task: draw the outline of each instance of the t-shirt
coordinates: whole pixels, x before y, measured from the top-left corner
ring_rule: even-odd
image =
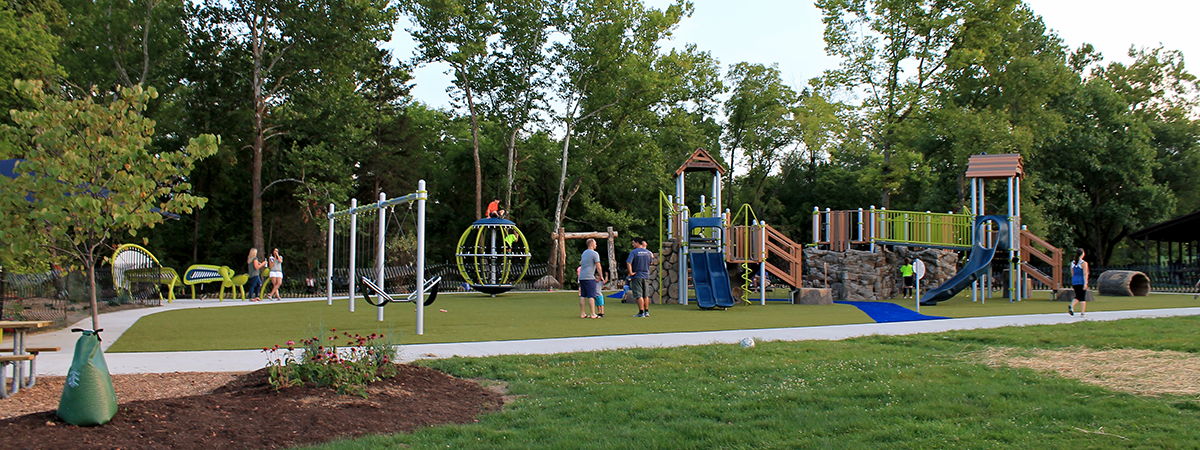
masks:
[[[499,211],[499,200],[494,200],[488,204],[485,216],[490,217],[494,213]]]
[[[653,253],[646,249],[642,248],[635,248],[630,253],[625,263],[631,264],[634,273],[633,278],[640,279],[644,279],[649,278],[649,270],[653,257]]]
[[[906,264],[901,267],[901,272],[904,277],[908,277],[913,276],[914,272],[913,266],[910,264]]]
[[[594,250],[588,249],[583,252],[581,257],[579,275],[579,280],[596,280],[595,272],[596,266],[600,261],[599,254]]]

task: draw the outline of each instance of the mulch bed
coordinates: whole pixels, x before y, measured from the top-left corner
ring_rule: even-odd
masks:
[[[441,424],[473,422],[478,414],[501,409],[503,394],[482,387],[475,381],[458,379],[436,370],[400,364],[397,377],[370,384],[368,398],[338,394],[330,389],[305,386],[275,392],[268,383],[265,369],[244,375],[209,394],[122,403],[113,421],[98,427],[77,427],[63,422],[50,410],[0,421],[0,441],[6,449],[272,449],[319,443],[368,434],[387,434],[412,431],[420,427]]]

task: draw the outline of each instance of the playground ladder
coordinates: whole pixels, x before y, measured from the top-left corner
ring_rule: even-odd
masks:
[[[1034,278],[1056,291],[1062,288],[1062,251],[1027,230],[1022,230],[1020,236],[1022,267],[1024,271]],[[1030,264],[1031,257],[1035,257],[1049,264],[1052,269],[1052,276],[1045,274]],[[1039,250],[1034,244],[1042,247],[1045,251]]]

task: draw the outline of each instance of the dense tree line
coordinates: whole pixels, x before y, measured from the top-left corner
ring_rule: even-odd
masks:
[[[491,198],[499,198],[531,240],[538,260],[549,258],[551,230],[622,230],[621,248],[633,237],[658,234],[659,191],[670,192],[672,171],[697,148],[704,148],[733,169],[726,177],[726,208],[750,203],[762,218],[799,241],[809,240],[812,206],[849,209],[873,205],[905,210],[960,211],[970,194],[963,176],[970,154],[1021,152],[1029,174],[1022,193],[1026,225],[1060,246],[1085,248],[1098,263],[1120,262],[1123,236],[1141,227],[1200,207],[1196,78],[1185,69],[1182,53],[1162,48],[1131,48],[1129,64],[1107,62],[1089,46],[1067,49],[1028,6],[1017,0],[818,0],[824,18],[826,50],[843,64],[802,86],[789,86],[771,63],[719,61],[693,44],[669,50],[672,31],[694,11],[687,0],[656,10],[636,0],[368,0],[206,0],[0,0],[0,109],[22,111],[35,104],[15,88],[12,80],[35,79],[60,98],[112,102],[137,85],[157,90],[141,113],[156,123],[150,149],[159,154],[184,152],[194,136],[219,135],[215,153],[196,162],[186,178],[187,194],[207,203],[121,241],[145,242],[166,265],[180,267],[199,262],[238,266],[250,247],[279,248],[290,258],[289,270],[308,271],[324,265],[325,213],[331,201],[344,209],[352,197],[363,203],[412,192],[421,178],[430,186],[428,253],[433,261],[452,260],[456,240]],[[450,66],[452,106],[434,109],[411,95],[410,67],[434,61]],[[382,48],[399,23],[410,21],[419,50],[412,60],[399,59]],[[4,158],[27,156],[28,148],[1,142]],[[401,255],[410,236],[394,229],[392,247]],[[396,225],[412,233],[411,216],[400,211]],[[708,181],[696,177],[688,195],[698,197]]]

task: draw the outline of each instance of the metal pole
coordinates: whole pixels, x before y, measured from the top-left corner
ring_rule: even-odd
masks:
[[[766,290],[765,286],[767,281],[767,275],[765,267],[767,255],[766,238],[766,224],[764,221],[759,228],[760,234],[759,264],[760,304],[765,306],[765,294]]]
[[[350,228],[350,236],[349,267],[348,284],[349,312],[355,312],[355,296],[356,272],[357,211],[354,210],[357,208],[357,199],[351,199]]]
[[[424,331],[424,286],[425,276],[424,272],[425,266],[425,239],[426,205],[427,193],[425,180],[421,179],[418,184],[417,201],[417,272],[416,287],[418,294],[416,301],[416,335],[423,335]]]
[[[335,209],[335,205],[330,202],[329,207],[328,249],[327,260],[327,304],[331,307],[333,300],[332,301],[333,280],[334,252],[335,227],[336,220],[333,216]]]
[[[690,215],[687,206],[683,205],[680,210],[681,220],[680,241],[679,262],[678,260],[679,274],[679,302],[684,305],[688,304],[687,286],[688,248],[688,241],[689,233],[687,219]]]
[[[386,218],[386,208],[380,206],[379,211],[379,217],[377,247],[377,259],[376,263],[377,277],[376,285],[383,291],[386,292],[384,283],[385,275],[385,262],[384,264],[385,250]],[[384,322],[384,307],[380,305],[377,309],[377,321]],[[386,201],[387,197],[382,191],[379,195],[379,200],[380,204]]]
[[[1010,302],[1018,301],[1019,290],[1018,285],[1020,281],[1015,262],[1016,252],[1014,240],[1015,235],[1019,233],[1019,230],[1014,230],[1015,224],[1014,181],[1016,176],[1008,177],[1008,230],[1009,264],[1010,268],[1008,284],[1010,292]]]

